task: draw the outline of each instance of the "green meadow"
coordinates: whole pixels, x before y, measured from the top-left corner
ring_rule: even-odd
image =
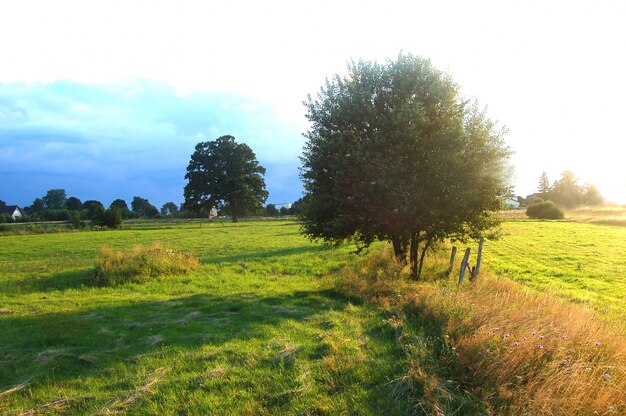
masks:
[[[503,222],[503,237],[498,241],[487,243],[485,250],[485,262],[489,270],[499,276],[508,277],[516,281],[540,290],[552,292],[575,302],[588,305],[604,316],[623,325],[623,319],[626,308],[626,227],[601,224],[555,221],[522,220]]]
[[[347,299],[337,287],[344,265],[356,262],[352,246],[330,251],[301,237],[297,223],[286,221],[255,221],[236,223],[183,222],[134,224],[131,229],[0,236],[0,414],[194,414],[203,415],[324,414],[395,415],[420,412],[415,406],[419,399],[401,391],[398,381],[407,373],[406,346],[397,342],[397,330],[377,304]],[[586,303],[613,322],[626,307],[626,263],[621,253],[626,253],[626,227],[565,222],[509,221],[503,225],[504,237],[485,246],[485,267],[492,272],[575,301]],[[96,287],[87,283],[94,273],[96,261],[103,247],[119,250],[156,243],[197,256],[203,268],[185,276],[162,277],[142,284]]]

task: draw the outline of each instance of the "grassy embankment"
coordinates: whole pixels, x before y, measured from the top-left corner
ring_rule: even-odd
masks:
[[[302,239],[293,223],[267,222],[234,225],[197,223],[161,224],[132,230],[1,237],[0,256],[0,413],[135,414],[399,414],[458,410],[465,414],[494,412],[564,414],[568,411],[609,413],[625,410],[615,398],[615,388],[625,387],[623,361],[624,338],[589,312],[553,297],[523,290],[516,284],[482,277],[478,287],[457,289],[454,283],[438,281],[415,284],[396,279],[401,272],[376,255],[355,269],[339,270],[352,260],[347,248],[330,253]],[[586,271],[600,271],[594,279],[612,282],[613,294],[603,290],[603,285],[586,283],[584,300],[611,321],[624,306],[623,261],[603,255],[617,240],[626,241],[622,228],[583,224],[528,222],[505,224],[505,240],[486,245],[486,268],[505,271],[507,276],[529,283],[553,280],[552,272],[571,267],[548,256],[524,267],[530,256],[513,256],[529,245],[542,253],[557,249],[553,233],[576,234],[597,250],[587,253],[582,247],[567,247],[560,255],[582,255]],[[93,275],[95,261],[103,246],[128,250],[137,244],[148,246],[155,241],[197,256],[203,265],[200,271],[143,283],[98,288],[83,284]],[[592,279],[582,274],[550,287],[567,297],[575,298],[582,279]],[[426,274],[435,275],[440,271],[445,259],[431,259]],[[569,394],[582,408],[565,407],[561,399]]]

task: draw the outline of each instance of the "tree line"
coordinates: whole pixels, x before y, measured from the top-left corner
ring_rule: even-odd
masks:
[[[573,172],[568,170],[563,172],[558,180],[556,180],[551,184],[548,176],[545,171],[541,174],[537,188],[537,192],[527,196],[526,198],[519,198],[521,206],[529,206],[540,202],[551,201],[561,207],[569,209],[584,205],[595,206],[605,204],[605,199],[594,185],[588,184],[581,185],[578,178]]]

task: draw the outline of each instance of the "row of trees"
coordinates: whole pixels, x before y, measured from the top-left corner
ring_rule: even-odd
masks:
[[[547,174],[543,172],[539,180],[537,193],[528,196],[524,202],[528,205],[532,205],[533,202],[542,202],[537,200],[552,201],[558,205],[567,208],[574,208],[581,205],[602,205],[605,201],[603,197],[594,185],[590,184],[581,185],[578,179],[574,173],[570,171],[566,171],[562,173],[560,178],[551,184]]]
[[[146,199],[137,196],[133,198],[130,208],[124,199],[116,199],[106,209],[103,203],[97,200],[82,201],[78,198],[73,196],[68,197],[65,189],[50,189],[42,198],[36,198],[30,206],[23,208],[27,214],[26,220],[35,221],[45,220],[50,221],[70,221],[74,222],[87,220],[97,223],[107,222],[102,218],[116,216],[122,219],[135,218],[155,218],[161,216],[175,216],[179,214],[178,206],[172,202],[165,203],[160,211]],[[110,214],[114,209],[118,214]]]

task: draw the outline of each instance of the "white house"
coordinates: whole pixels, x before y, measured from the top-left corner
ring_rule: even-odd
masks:
[[[0,214],[6,214],[10,215],[13,219],[18,219],[16,218],[24,217],[25,215],[23,211],[19,206],[15,205],[6,205],[4,206],[0,206]]]

